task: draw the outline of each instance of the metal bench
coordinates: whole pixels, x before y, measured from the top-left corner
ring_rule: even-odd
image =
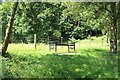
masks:
[[[68,52],[70,52],[70,49],[74,49],[74,53],[75,51],[75,42],[69,43],[59,43],[56,41],[49,41],[49,50],[50,50],[54,49],[57,54],[57,46],[68,46]]]

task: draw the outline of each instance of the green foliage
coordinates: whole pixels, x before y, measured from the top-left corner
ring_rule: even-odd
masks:
[[[120,19],[118,19],[117,28],[118,29],[117,32],[118,44],[118,51],[120,51],[120,32],[119,34],[120,28]]]
[[[37,42],[46,42],[47,36],[54,37],[58,37],[62,36],[63,38],[68,39],[73,37],[76,39],[82,39],[86,38],[90,35],[93,36],[97,36],[101,34],[105,35],[108,31],[109,33],[109,27],[111,26],[110,22],[111,23],[110,13],[106,10],[106,8],[110,9],[109,5],[111,5],[108,3],[101,2],[103,3],[99,3],[89,2],[91,3],[77,2],[70,3],[60,2],[56,3],[52,2],[20,2],[20,4],[19,4],[15,18],[13,29],[13,33],[11,38],[11,42],[16,43],[18,42],[19,43],[21,42],[26,43],[30,42],[31,44],[33,41],[33,34],[37,34]],[[2,33],[4,39],[5,33],[5,32],[9,17],[10,17],[11,5],[13,3],[7,2],[5,2],[5,3],[1,5],[2,9]],[[119,8],[119,5],[118,6]]]
[[[20,2],[15,18],[15,21],[13,27],[13,33],[11,37],[11,42],[18,43],[22,42],[23,43],[33,43],[33,35],[37,33],[37,42],[46,42],[47,36],[53,37],[57,37],[70,38],[71,43],[72,42],[76,42],[78,40],[76,39],[81,39],[88,38],[88,39],[80,41],[80,43],[81,43],[79,47],[77,45],[77,55],[58,55],[52,54],[55,52],[48,52],[46,45],[42,44],[38,44],[37,46],[38,46],[37,50],[34,50],[34,48],[33,44],[11,44],[8,50],[12,56],[13,57],[11,60],[0,56],[0,60],[2,57],[3,65],[3,72],[4,78],[80,78],[78,77],[85,78],[117,78],[118,72],[117,68],[118,66],[117,62],[118,58],[117,54],[112,55],[108,54],[108,52],[109,48],[101,44],[104,41],[105,37],[96,38],[90,37],[93,36],[97,36],[100,34],[106,34],[106,32],[109,32],[109,28],[111,25],[111,13],[105,9],[111,10],[110,9],[110,3],[96,3],[92,2],[88,3],[77,2],[71,3],[67,3],[39,2]],[[0,29],[2,26],[2,41],[4,38],[6,29],[8,21],[10,17],[11,9],[11,4],[13,3],[8,2],[4,2],[4,4],[0,4],[0,11],[2,6],[2,17],[0,17],[1,22],[0,25]],[[118,22],[118,42],[119,40],[118,49],[119,49],[120,45],[119,24],[119,20]],[[61,50],[65,52],[66,52],[66,48],[65,48]],[[119,12],[119,4],[117,7],[118,11],[115,12]],[[97,34],[99,33],[97,32],[103,32],[101,33]]]
[[[61,35],[60,31],[56,30],[55,30],[53,34],[54,37],[61,37]]]
[[[69,39],[69,43],[73,42],[77,42],[79,40],[76,40],[76,39],[72,37],[72,38]]]
[[[10,17],[11,5],[13,3],[7,2],[2,3],[4,4],[0,4],[0,9],[1,13],[0,11],[1,18],[0,16],[1,21],[0,25],[2,26],[0,26],[2,34],[2,39],[1,37],[2,41],[1,39],[0,42],[3,42],[3,40],[5,36],[7,25],[8,21]]]
[[[88,37],[89,40],[94,40],[91,36],[90,34]]]
[[[2,24],[0,23],[0,44],[2,41]],[[1,9],[2,5],[0,1],[0,22],[3,22],[2,21],[2,7]]]
[[[11,42],[15,42],[13,43],[20,42],[26,43],[31,42],[33,42],[31,35],[36,34],[37,34],[37,42],[45,42],[45,39],[47,39],[47,36],[53,37],[54,36],[58,37],[62,36],[64,38],[69,38],[73,37],[77,39],[81,39],[87,37],[86,30],[87,28],[87,31],[91,29],[86,27],[90,26],[88,25],[83,24],[84,21],[86,21],[80,14],[76,14],[81,12],[72,12],[71,14],[71,9],[73,8],[68,7],[69,5],[65,3],[48,3],[42,2],[44,3],[38,2],[40,3],[34,2],[35,3],[27,2],[21,2],[18,7],[17,12],[15,18],[13,32],[11,39]],[[10,11],[11,7],[10,4],[12,3],[5,3],[2,5],[3,9],[3,15],[2,19],[3,23],[2,22],[3,30],[3,39],[5,35],[5,32],[8,21],[10,15]],[[74,6],[77,7],[77,6],[78,5]]]

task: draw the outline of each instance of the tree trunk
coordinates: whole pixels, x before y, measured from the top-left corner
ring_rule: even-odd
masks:
[[[109,46],[109,35],[110,31],[109,33],[110,28],[109,27],[107,28],[108,32],[106,34],[106,45]]]
[[[10,36],[12,32],[12,28],[14,20],[15,13],[17,9],[18,3],[19,2],[15,2],[13,6],[12,13],[8,23],[8,26],[6,30],[6,34],[2,47],[2,56],[5,56],[6,55],[6,51],[9,43]]]
[[[118,45],[118,51],[120,51],[120,32],[119,34],[120,28],[120,1],[117,6],[118,6],[118,11],[117,16],[118,14],[117,25],[117,33]]]
[[[120,51],[120,33],[119,32],[117,33],[118,37],[118,51]],[[117,23],[118,30],[116,31],[120,31],[120,17],[118,20],[118,25]]]
[[[110,53],[117,53],[117,27],[116,22],[117,24],[116,11],[116,2],[112,3],[111,2],[111,7],[112,15],[111,20],[112,18],[112,24],[110,29],[111,33],[110,38]]]

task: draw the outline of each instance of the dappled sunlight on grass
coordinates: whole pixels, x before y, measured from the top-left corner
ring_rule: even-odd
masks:
[[[58,55],[59,52],[60,53],[66,53],[67,51],[67,47],[58,47],[58,53],[54,53],[54,50],[49,52],[48,45],[44,44],[37,44],[37,49],[34,49],[34,44],[10,44],[8,50],[9,53],[11,54],[12,58],[11,60],[6,58],[2,58],[3,62],[3,74],[5,78],[117,78],[118,76],[118,66],[117,62],[118,58],[118,54],[110,54],[109,51],[109,46],[104,45],[100,46],[95,46],[99,44],[98,43],[97,41],[95,42],[90,42],[92,43],[90,47],[89,41],[85,40],[78,43],[76,43],[76,50],[77,54],[72,54]]]
[[[113,78],[117,77],[117,63],[112,61],[116,61],[117,60],[113,60],[115,56],[116,55],[103,57],[103,55],[97,55],[97,51],[96,53],[94,53],[97,57],[92,56],[93,54],[89,55],[93,52],[89,50],[83,50],[84,52],[83,54],[85,54],[85,52],[89,52],[90,52],[89,54],[83,55],[79,54],[75,55],[61,55],[53,54],[39,55],[27,54],[23,56],[16,54],[12,55],[13,57],[12,62],[5,64],[5,65],[9,66],[10,72],[11,72],[11,76],[17,78],[17,77],[28,78],[32,77],[33,78],[69,78],[80,78],[78,77],[85,78]],[[5,62],[10,62],[8,61],[4,60],[2,61]],[[6,75],[4,76],[7,77],[8,75]],[[6,73],[5,71],[4,75]],[[110,59],[111,61],[109,61]],[[5,70],[7,70],[6,68]],[[112,68],[112,72],[111,70]],[[9,77],[10,75],[9,73]]]

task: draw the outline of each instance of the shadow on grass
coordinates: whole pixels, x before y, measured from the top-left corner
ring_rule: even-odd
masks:
[[[3,64],[7,64],[6,67],[9,66],[9,70],[11,71],[12,75],[11,77],[16,78],[115,78],[119,77],[117,75],[117,59],[116,54],[114,55],[108,56],[110,55],[106,50],[98,49],[86,49],[88,50],[83,50],[76,55],[63,55],[51,54],[36,56],[28,54],[26,56],[26,54],[22,56],[17,55],[13,54],[12,55],[12,60],[8,61],[3,61]],[[3,75],[6,77],[10,75],[8,72],[4,72],[3,70]],[[2,66],[5,67],[5,66],[6,65]],[[12,65],[7,65],[10,64]]]

